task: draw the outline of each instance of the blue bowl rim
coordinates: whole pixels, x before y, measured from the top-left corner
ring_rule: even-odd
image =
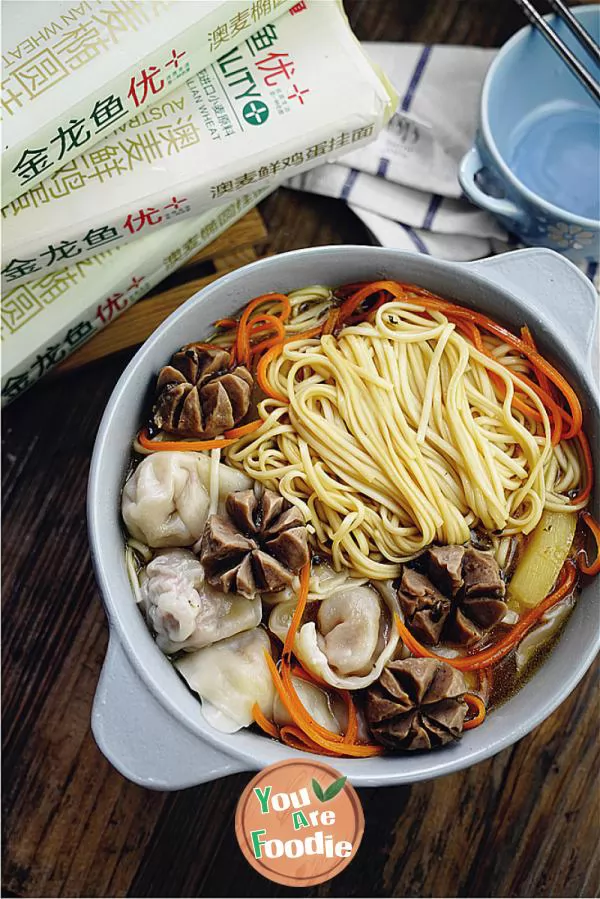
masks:
[[[577,215],[550,203],[529,189],[523,182],[518,179],[504,160],[500,153],[493,137],[487,114],[491,85],[498,70],[505,61],[507,56],[519,43],[527,38],[533,32],[533,26],[526,25],[513,35],[500,49],[489,68],[485,78],[480,101],[480,125],[487,147],[494,159],[495,163],[507,180],[532,203],[536,204],[555,217],[562,219],[569,224],[576,224],[597,232],[600,228],[600,221]],[[594,12],[598,15],[599,11],[599,4],[588,4],[583,6],[572,8],[571,11],[579,21],[581,17]],[[547,20],[553,19],[555,14],[551,13],[543,17]]]

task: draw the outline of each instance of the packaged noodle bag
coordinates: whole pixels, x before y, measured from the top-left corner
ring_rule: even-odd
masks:
[[[260,28],[190,79],[166,99],[130,120],[112,135],[3,209],[3,283],[9,286],[35,278],[116,245],[121,245],[253,190],[273,184],[372,140],[389,118],[397,102],[393,90],[369,62],[352,33],[339,0],[300,0],[278,19]]]
[[[64,269],[47,274],[37,280],[20,285],[3,294],[1,315],[2,367],[1,397],[3,405],[13,400],[130,307],[170,273],[211,242],[268,194],[269,190],[262,189],[238,198],[203,215],[185,220],[162,232],[155,233],[126,246],[115,246]]]
[[[3,204],[34,186],[146,108],[182,85],[189,75],[207,65],[232,46],[289,9],[296,0],[114,0],[43,0],[16,0],[3,4],[1,109],[3,133],[2,174]]]

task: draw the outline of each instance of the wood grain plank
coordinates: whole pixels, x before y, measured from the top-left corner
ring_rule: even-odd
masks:
[[[3,881],[7,889],[21,896],[125,895],[145,844],[160,813],[164,797],[128,784],[98,752],[89,729],[91,704],[106,646],[106,628],[86,546],[85,497],[89,456],[101,409],[117,377],[113,370],[80,373],[78,380],[92,396],[92,403],[63,407],[61,428],[56,427],[57,410],[65,404],[62,383],[47,384],[33,416],[13,410],[3,432],[3,475],[5,486],[3,514],[4,530],[16,536],[4,558],[3,624],[12,634],[3,646],[2,667],[3,711],[3,763],[5,775],[3,783],[4,832],[3,851]],[[24,465],[18,447],[31,445],[39,452],[30,452]],[[46,444],[44,451],[32,435],[40,435]],[[18,488],[25,482],[28,486],[24,496]]]
[[[254,247],[248,247],[233,250],[226,255],[214,258],[214,264],[217,271],[220,275],[244,266],[254,261],[258,258]]]
[[[240,249],[251,246],[258,248],[262,246],[267,242],[268,234],[265,224],[257,209],[252,209],[245,215],[211,243],[185,262],[182,268],[188,268],[207,260],[211,260],[229,253],[233,250]]]

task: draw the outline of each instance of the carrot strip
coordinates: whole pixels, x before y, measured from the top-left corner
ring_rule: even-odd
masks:
[[[283,725],[280,730],[280,737],[283,743],[291,748],[306,752],[334,757],[339,757],[338,753],[321,747],[314,743],[297,727],[293,725]]]
[[[276,725],[267,719],[264,715],[258,703],[254,703],[252,710],[252,714],[255,722],[266,734],[275,739],[279,739],[279,731]]]
[[[239,320],[235,345],[236,349],[236,357],[245,364],[249,364],[249,352],[250,350],[248,332],[248,325],[251,314],[261,305],[267,302],[280,302],[283,310],[280,319],[283,323],[288,320],[291,310],[291,305],[289,299],[286,295],[278,293],[272,293],[259,296],[252,300],[245,308]]]
[[[225,431],[224,434],[226,438],[234,440],[253,432],[259,429],[264,422],[262,419],[257,419],[239,427]]]
[[[252,327],[252,334],[267,330],[267,331],[274,330],[276,332],[274,336],[266,339],[259,343],[254,345],[250,344],[250,353],[252,357],[256,356],[272,346],[282,343],[285,337],[285,326],[279,319],[274,316],[269,315],[259,316],[259,319],[264,322],[267,327],[260,326],[256,328]]]
[[[401,298],[389,288],[393,283],[395,287],[401,287],[401,285],[386,281],[376,281],[367,284],[348,297],[339,308],[339,316],[338,321],[341,326],[358,308],[371,295],[381,290],[385,290],[390,293],[398,299],[402,299],[406,298],[406,291],[403,291]]]
[[[586,473],[586,477],[584,486],[580,492],[574,497],[573,502],[580,502],[587,499],[590,495],[594,484],[594,468],[592,455],[588,439],[584,431],[582,429],[577,436],[580,446]]]
[[[339,299],[345,300],[356,291],[369,285],[370,282],[363,281],[361,282],[355,282],[339,286],[334,291],[334,296]]]
[[[476,714],[465,722],[463,726],[463,730],[468,730],[479,726],[485,720],[486,714],[486,708],[485,704],[481,698],[475,694],[465,693],[464,698],[465,701],[469,707],[476,710]]]
[[[153,451],[188,451],[193,452],[226,447],[234,443],[237,438],[219,438],[203,441],[186,440],[172,441],[153,440],[149,438],[147,429],[143,428],[139,433],[137,437],[138,443],[146,449]]]
[[[267,367],[271,362],[282,351],[282,345],[280,344],[269,349],[260,359],[256,371],[256,379],[261,389],[265,395],[273,399],[286,403],[288,402],[287,397],[282,394],[275,391],[269,385],[266,374]]]
[[[282,344],[276,345],[269,349],[265,355],[261,356],[256,371],[256,378],[263,392],[271,398],[285,403],[289,402],[288,398],[282,394],[276,392],[271,389],[266,376],[266,371],[268,366],[271,362],[282,350],[286,344],[299,340],[307,340],[321,335],[323,326],[317,326],[304,332],[286,337]]]
[[[294,641],[304,613],[307,601],[309,589],[310,571],[310,562],[307,562],[303,567],[300,574],[300,587],[298,595],[298,601],[287,633],[284,642],[282,653],[282,660],[287,664],[291,664],[291,658]]]
[[[337,308],[331,308],[327,318],[321,332],[322,335],[326,335],[333,334],[336,328],[338,320],[339,312]]]
[[[272,675],[275,686],[285,707],[295,723],[307,737],[321,749],[325,749],[338,756],[367,757],[383,754],[385,750],[382,746],[373,744],[347,743],[338,735],[323,728],[312,719],[302,704],[293,700],[291,694],[293,690],[293,685],[286,684],[284,678],[288,678],[291,684],[291,676],[288,667],[283,664],[281,676],[269,652],[265,651],[265,658]],[[326,737],[322,736],[321,732],[326,733]]]
[[[580,571],[584,574],[590,576],[594,576],[600,573],[600,526],[588,511],[584,511],[580,514],[582,519],[592,534],[594,538],[596,546],[596,553],[595,560],[590,564],[586,550],[582,548],[577,554],[577,563]]]
[[[558,586],[536,608],[520,619],[507,635],[491,647],[475,654],[458,658],[448,658],[436,655],[417,641],[397,615],[395,617],[396,624],[402,640],[405,645],[414,656],[433,658],[446,663],[460,671],[476,670],[488,667],[499,661],[512,651],[547,610],[555,605],[572,591],[576,583],[577,577],[576,566],[570,561],[566,561],[563,567]]]
[[[345,704],[348,717],[348,722],[344,739],[348,742],[355,742],[358,731],[358,718],[355,706],[350,691],[340,689],[335,691],[340,694]],[[330,692],[335,689],[331,685],[312,674],[306,671],[300,665],[293,665],[291,671],[292,677],[297,677],[305,681]]]
[[[542,389],[544,390],[556,401],[556,397],[554,391],[554,387],[547,377],[544,372],[533,366],[537,378]],[[527,325],[526,325],[521,328],[521,337],[533,350],[537,352],[537,347],[530,329]]]

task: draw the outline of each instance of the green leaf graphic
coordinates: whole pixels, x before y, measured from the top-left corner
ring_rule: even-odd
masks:
[[[335,797],[343,788],[347,778],[346,776],[342,776],[331,784],[329,786],[326,790],[324,796],[324,801],[328,801]]]
[[[321,802],[325,802],[325,796],[321,787],[317,780],[313,778],[312,783],[313,790],[316,796]]]

